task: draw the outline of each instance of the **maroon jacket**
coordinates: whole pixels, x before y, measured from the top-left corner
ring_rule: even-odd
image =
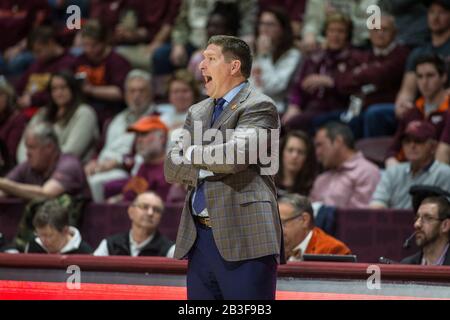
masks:
[[[335,79],[336,86],[339,91],[351,94],[357,94],[361,92],[361,87],[365,85],[373,85],[374,91],[366,95],[364,101],[364,107],[377,103],[391,103],[395,101],[396,94],[400,88],[402,80],[405,63],[409,53],[409,49],[405,46],[398,45],[385,55],[376,55],[374,50],[368,51],[360,56],[360,64],[355,68],[350,69],[345,72],[340,72],[336,74]]]
[[[145,27],[148,32],[148,36],[145,42],[150,42],[159,31],[162,25],[165,24],[173,25],[178,13],[181,2],[181,0],[148,1],[136,0],[117,0],[113,1],[109,0],[93,0],[91,4],[90,16],[99,20],[113,31],[120,20],[121,16],[128,10],[133,10],[137,15],[137,19],[138,27]]]
[[[27,36],[33,27],[41,24],[50,13],[50,9],[46,0],[0,0],[0,29],[2,32],[0,39],[0,52],[16,44]]]
[[[362,59],[363,52],[352,48],[348,47],[339,51],[333,51],[320,49],[312,53],[305,61],[296,78],[289,95],[289,102],[300,106],[303,111],[313,110],[318,113],[322,113],[345,108],[348,106],[348,100],[349,96],[348,92],[342,91],[340,87],[336,86],[332,88],[320,88],[311,94],[306,92],[302,89],[301,84],[308,75],[315,74],[327,75],[335,79],[340,73],[347,72],[357,66]]]

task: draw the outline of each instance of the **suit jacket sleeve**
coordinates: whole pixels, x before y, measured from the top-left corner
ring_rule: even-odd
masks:
[[[164,165],[164,172],[166,181],[170,183],[178,183],[194,187],[197,185],[197,181],[198,177],[199,169],[195,168],[192,164],[187,163],[183,155],[184,150],[180,147],[179,142],[184,139],[181,135],[175,142],[174,145],[168,153]],[[184,130],[188,131],[191,126],[191,113],[189,110],[183,129]]]
[[[240,116],[234,132],[230,139],[226,143],[198,146],[194,149],[193,156],[193,164],[195,168],[212,171],[216,174],[234,174],[244,170],[251,164],[256,164],[251,160],[261,151],[250,148],[255,146],[255,144],[266,146],[269,155],[271,143],[271,133],[270,129],[279,129],[279,117],[275,106],[271,101],[267,100],[248,105]],[[212,159],[218,152],[223,154],[223,160],[218,163],[212,163],[204,159]],[[261,131],[265,131],[266,137],[261,137]],[[239,156],[243,159],[242,163],[238,163]],[[265,144],[258,140],[266,138]],[[277,135],[274,139],[279,139]],[[229,159],[232,155],[233,159]]]

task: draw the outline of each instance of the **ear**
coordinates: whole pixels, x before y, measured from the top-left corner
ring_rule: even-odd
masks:
[[[444,233],[449,233],[450,231],[450,218],[448,218],[444,220],[443,221],[441,225],[441,232]]]
[[[128,208],[128,215],[130,219],[131,221],[133,217],[133,210],[135,210],[135,209],[131,204]]]
[[[241,61],[239,60],[232,60],[231,65],[231,75],[236,75],[236,74],[241,72]]]
[[[306,228],[310,226],[311,222],[311,217],[309,213],[305,212],[302,213],[302,218],[304,222],[303,223]]]

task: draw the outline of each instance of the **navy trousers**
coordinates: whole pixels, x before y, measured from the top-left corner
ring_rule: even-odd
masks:
[[[243,261],[231,262],[224,260],[220,254],[214,240],[213,236],[212,229],[197,223],[196,222],[197,234],[197,239],[188,256],[187,287],[187,295],[189,300],[271,300],[275,299],[277,267],[278,263],[273,255]]]

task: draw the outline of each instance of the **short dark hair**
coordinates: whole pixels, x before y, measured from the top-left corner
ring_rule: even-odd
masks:
[[[345,145],[352,150],[355,149],[355,139],[353,133],[349,127],[345,124],[341,123],[342,122],[331,121],[320,127],[319,130],[324,129],[326,132],[328,137],[332,142],[339,136],[341,136],[343,140]]]
[[[311,218],[311,225],[314,225],[314,213],[311,202],[308,198],[309,197],[304,196],[294,193],[289,193],[284,195],[280,198],[278,200],[279,203],[287,203],[293,206],[298,215],[299,214],[305,212],[309,214]]]
[[[217,35],[210,38],[207,44],[213,44],[221,47],[226,60],[235,59],[241,61],[241,73],[246,79],[250,77],[251,70],[252,66],[252,56],[250,48],[248,44],[244,41],[238,37],[221,35]]]
[[[33,219],[33,224],[34,228],[42,228],[48,226],[50,226],[61,232],[63,231],[65,227],[69,226],[69,218],[68,209],[63,206],[58,200],[55,199],[51,200],[47,200],[43,205],[39,207]]]
[[[421,205],[424,204],[436,204],[438,207],[438,215],[439,219],[445,219],[449,218],[450,220],[450,203],[446,196],[432,196],[424,199],[421,203]]]
[[[109,37],[108,29],[98,20],[94,19],[91,19],[85,23],[81,30],[81,36],[93,39],[98,42],[103,43],[108,43]]]
[[[47,44],[51,41],[55,41],[56,43],[56,38],[55,33],[51,27],[47,26],[41,26],[32,30],[27,39],[27,46],[29,50],[32,50],[35,43],[39,42],[40,43]]]
[[[414,69],[417,73],[417,67],[422,64],[428,63],[433,65],[436,69],[438,73],[441,77],[447,74],[446,65],[445,61],[443,59],[440,55],[433,53],[429,54],[426,54],[418,56],[415,60],[415,65]]]

